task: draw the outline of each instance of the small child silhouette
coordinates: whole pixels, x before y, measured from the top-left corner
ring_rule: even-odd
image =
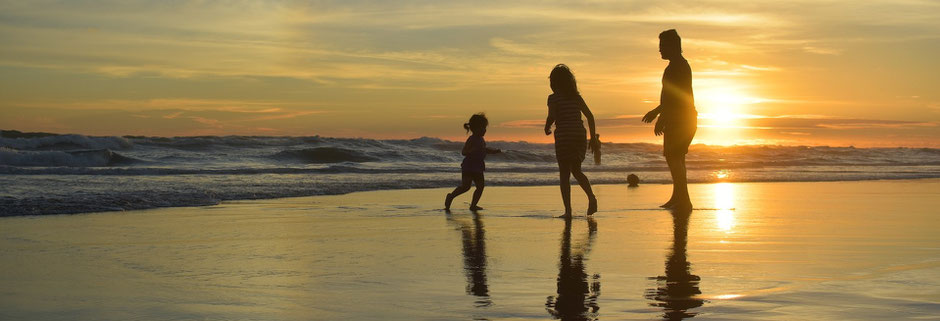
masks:
[[[462,180],[461,185],[456,188],[450,193],[446,195],[445,202],[445,210],[449,210],[453,199],[463,193],[469,190],[471,183],[476,185],[470,206],[470,210],[482,210],[483,208],[477,205],[484,189],[484,175],[485,165],[484,160],[487,154],[500,153],[502,150],[487,148],[483,136],[485,135],[488,124],[488,120],[483,112],[473,115],[468,122],[464,124],[464,128],[473,134],[467,140],[462,150],[462,155],[465,156],[461,165],[462,175]]]

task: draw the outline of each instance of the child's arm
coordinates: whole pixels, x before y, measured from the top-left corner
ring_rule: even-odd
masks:
[[[595,137],[596,137],[596,126],[595,119],[592,112],[586,104],[582,97],[581,102],[581,111],[585,116],[588,122],[591,140],[591,144],[597,144]]]
[[[462,150],[462,156],[466,156],[480,149],[487,150],[486,146],[482,142],[482,140],[477,140],[471,137],[465,144]]]
[[[464,156],[466,156],[470,154],[474,149],[471,140],[468,140],[465,144],[462,150],[461,154]]]
[[[553,110],[550,106],[544,129],[544,131],[546,135],[550,135],[552,133],[551,128],[551,127],[554,122]]]

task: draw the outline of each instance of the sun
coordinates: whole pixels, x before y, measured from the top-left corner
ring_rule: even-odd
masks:
[[[694,88],[696,108],[699,112],[699,128],[704,129],[696,140],[707,144],[722,145],[730,145],[748,140],[743,129],[747,129],[747,119],[751,117],[749,111],[753,105],[764,101],[749,92],[746,86],[731,79],[704,79]]]
[[[719,87],[715,87],[707,90],[696,92],[696,104],[700,114],[700,118],[710,120],[710,123],[718,127],[733,127],[738,124],[738,121],[743,118],[741,114],[744,106],[752,102],[753,98],[746,94],[735,88]]]

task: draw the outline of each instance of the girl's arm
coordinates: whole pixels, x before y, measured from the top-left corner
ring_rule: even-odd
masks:
[[[590,136],[592,143],[595,141],[596,133],[596,128],[595,119],[591,111],[582,97],[581,102],[581,111],[587,119],[589,127]]]
[[[555,120],[553,114],[553,110],[549,105],[548,111],[548,115],[546,119],[545,128],[544,126],[544,131],[546,135],[550,135],[551,133],[551,127]]]
[[[463,156],[467,156],[468,155],[472,152],[473,148],[471,141],[472,140],[468,140],[465,144],[461,152]]]

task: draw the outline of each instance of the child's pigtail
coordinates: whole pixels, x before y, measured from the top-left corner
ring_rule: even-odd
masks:
[[[469,123],[465,123],[463,126],[467,132],[468,134],[470,130],[470,123],[468,122]]]

